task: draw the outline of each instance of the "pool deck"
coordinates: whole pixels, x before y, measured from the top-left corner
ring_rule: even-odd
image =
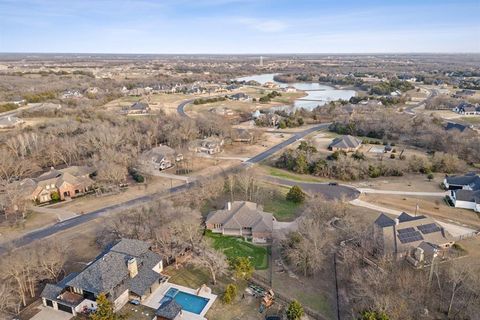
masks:
[[[160,305],[160,300],[164,297],[166,292],[171,288],[174,288],[179,290],[193,295],[197,295],[198,289],[193,289],[186,287],[167,282],[163,284],[152,293],[142,304],[155,309],[156,310]],[[203,297],[209,299],[208,303],[207,303],[200,314],[197,314],[183,310],[182,311],[184,320],[207,320],[204,316],[208,311],[216,300],[217,296],[213,294],[204,292],[203,290],[198,296]]]

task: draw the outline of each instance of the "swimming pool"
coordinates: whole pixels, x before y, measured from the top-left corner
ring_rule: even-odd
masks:
[[[201,313],[209,301],[210,299],[191,294],[181,291],[175,288],[169,288],[164,297],[161,299],[160,304],[168,300],[173,299],[181,306],[183,310],[197,314],[201,314]]]

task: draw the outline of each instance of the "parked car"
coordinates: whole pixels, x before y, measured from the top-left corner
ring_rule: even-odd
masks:
[[[328,185],[331,186],[336,186],[339,184],[336,182],[329,182]]]
[[[140,301],[136,299],[133,299],[128,302],[131,304],[136,305],[140,305]]]

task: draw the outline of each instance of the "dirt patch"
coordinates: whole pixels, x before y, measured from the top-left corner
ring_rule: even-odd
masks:
[[[416,191],[429,192],[439,192],[443,191],[440,187],[441,182],[443,181],[444,175],[442,174],[435,174],[434,179],[431,181],[428,180],[425,175],[415,174],[407,174],[401,177],[382,177],[355,182],[351,182],[350,184],[356,187],[367,188],[379,189],[384,190],[407,191],[418,192]]]

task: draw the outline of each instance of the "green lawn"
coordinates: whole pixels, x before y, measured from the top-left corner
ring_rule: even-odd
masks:
[[[266,247],[257,246],[251,243],[247,242],[240,238],[236,237],[229,236],[225,236],[207,231],[206,236],[212,240],[212,246],[217,250],[223,251],[227,258],[243,257],[247,257],[251,258],[253,264],[256,269],[264,269],[268,268],[268,256]]]
[[[271,167],[266,167],[267,171],[270,176],[276,177],[289,180],[303,182],[323,182],[326,180],[307,175],[302,175],[293,173],[282,169]]]
[[[285,198],[276,197],[272,199],[264,205],[264,211],[272,213],[278,221],[293,221],[297,215],[297,211],[301,204],[286,200]]]

